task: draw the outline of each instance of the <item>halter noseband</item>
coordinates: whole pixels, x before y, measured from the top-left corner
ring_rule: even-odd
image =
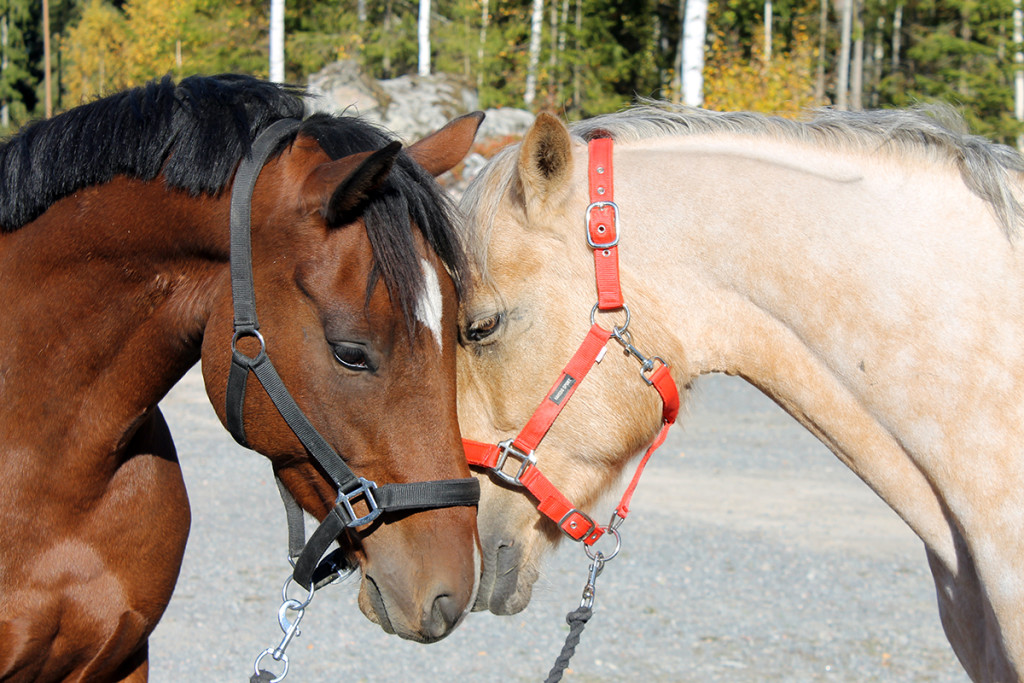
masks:
[[[591,327],[580,346],[523,429],[516,437],[494,445],[463,439],[469,464],[487,469],[500,479],[511,485],[524,487],[538,502],[538,511],[555,522],[569,538],[591,546],[610,528],[614,530],[628,514],[628,506],[644,467],[652,454],[663,442],[679,411],[679,395],[666,363],[658,356],[645,356],[634,346],[628,329],[630,314],[621,292],[618,263],[619,211],[613,197],[612,140],[606,136],[590,140],[588,172],[590,203],[586,210],[586,239],[594,254],[598,300],[591,312]],[[608,526],[599,526],[588,515],[576,508],[540,470],[534,452],[591,367],[603,359],[609,339],[614,339],[622,345],[626,354],[641,362],[641,378],[657,391],[663,402],[662,427],[642,459]],[[609,331],[594,322],[598,311],[613,311],[622,310],[626,317],[624,324]],[[515,474],[511,475],[503,469],[510,458],[519,463]]]
[[[251,152],[239,165],[232,188],[230,218],[230,263],[234,320],[234,334],[231,342],[232,356],[226,396],[226,426],[238,443],[249,448],[244,432],[243,411],[246,386],[250,371],[255,375],[288,425],[331,480],[338,493],[336,504],[307,542],[304,534],[303,511],[278,479],[288,518],[289,536],[289,557],[293,560],[295,581],[308,590],[326,584],[346,563],[343,558],[330,557],[320,561],[324,553],[344,530],[371,523],[382,513],[479,504],[480,483],[474,478],[379,485],[355,474],[312,425],[287,390],[268,356],[256,314],[251,249],[251,197],[259,174],[270,155],[283,138],[295,132],[301,122],[296,119],[282,119],[267,127],[253,143]],[[245,337],[255,337],[261,346],[255,356],[246,355],[237,348],[237,341]],[[370,511],[359,518],[352,505],[362,499]]]

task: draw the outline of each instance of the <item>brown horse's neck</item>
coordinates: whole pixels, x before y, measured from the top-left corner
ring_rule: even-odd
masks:
[[[41,218],[0,240],[0,300],[6,301],[0,321],[0,338],[5,339],[6,352],[0,360],[0,400],[5,406],[0,428],[6,444],[42,444],[58,453],[115,452],[131,437],[133,430],[184,372],[198,360],[203,329],[214,297],[228,286],[228,199],[194,198],[164,188],[162,179],[146,183],[119,178],[105,185],[82,190],[52,206]],[[37,424],[33,434],[19,432],[18,424]]]

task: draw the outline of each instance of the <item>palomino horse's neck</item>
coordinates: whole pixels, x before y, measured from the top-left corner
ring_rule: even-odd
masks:
[[[213,293],[227,282],[227,200],[191,199],[165,189],[161,179],[147,183],[119,178],[105,185],[85,189],[59,202],[31,224],[0,238],[0,259],[5,276],[0,289],[6,303],[0,337],[20,339],[0,361],[0,391],[9,415],[45,415],[38,428],[52,431],[52,439],[31,438],[37,443],[58,444],[70,434],[95,436],[97,444],[75,443],[75,452],[95,448],[110,453],[173,384],[199,357],[199,343]],[[80,429],[82,421],[89,421],[88,429]]]
[[[936,462],[960,452],[993,447],[978,430],[952,426],[1011,420],[991,397],[993,367],[1006,376],[1024,376],[1018,343],[1006,343],[1024,332],[1004,311],[1020,309],[1021,275],[1016,255],[988,205],[966,189],[955,168],[902,160],[782,146],[763,146],[757,155],[746,152],[742,142],[695,140],[656,140],[618,148],[617,196],[627,227],[622,239],[637,240],[647,248],[623,250],[623,278],[657,309],[649,315],[669,322],[676,345],[669,360],[691,378],[710,371],[740,375],[761,389],[816,435],[887,500],[952,567],[957,563],[948,528],[926,475]],[[916,395],[907,383],[931,377]],[[983,350],[988,368],[978,367],[978,352]],[[1017,404],[1009,394],[999,398]]]

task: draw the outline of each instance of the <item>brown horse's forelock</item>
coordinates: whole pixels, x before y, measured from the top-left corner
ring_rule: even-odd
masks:
[[[423,275],[413,233],[408,228],[410,218],[429,246],[439,257],[455,285],[458,295],[462,296],[466,278],[467,262],[461,238],[456,228],[454,205],[430,174],[424,170],[403,152],[398,157],[384,185],[371,199],[362,215],[374,254],[374,266],[367,291],[367,302],[378,278],[382,279],[391,298],[403,311],[410,335],[414,329],[416,308],[423,282]],[[299,131],[313,137],[332,159],[362,152],[380,149],[392,140],[384,131],[363,120],[352,117],[335,117],[319,114],[305,121]]]
[[[169,77],[86,104],[47,120],[28,125],[0,147],[0,232],[13,232],[41,215],[55,202],[84,187],[105,183],[120,175],[151,181],[163,172],[167,185],[193,195],[219,195],[227,186],[241,158],[247,154],[255,137],[276,119],[304,117],[301,90],[235,74],[212,77],[188,77],[176,85]],[[422,272],[409,223],[412,219],[451,275],[461,296],[466,261],[453,222],[451,204],[432,177],[404,154],[399,157],[385,187],[371,201],[363,215],[374,253],[374,266],[368,284],[368,297],[378,279],[382,279],[394,303],[400,307],[411,332],[422,282]],[[307,119],[299,130],[315,137],[331,158],[383,148],[392,139],[387,133],[356,117],[316,115]],[[281,150],[291,141],[283,140]]]

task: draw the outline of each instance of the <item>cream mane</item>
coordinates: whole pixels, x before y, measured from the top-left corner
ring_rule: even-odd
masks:
[[[1024,208],[1018,198],[1024,172],[1024,158],[1014,149],[968,133],[962,117],[948,107],[936,106],[924,108],[850,112],[825,109],[812,112],[812,119],[798,121],[748,112],[715,112],[646,99],[640,104],[621,111],[584,120],[570,126],[570,132],[578,141],[586,141],[599,135],[608,136],[623,143],[661,137],[731,134],[816,145],[824,148],[887,154],[900,156],[915,155],[940,163],[954,164],[970,190],[989,203],[1008,237],[1013,240],[1024,228]],[[467,235],[468,243],[484,249],[489,236],[492,213],[498,202],[514,185],[518,144],[500,151],[467,191],[462,201],[463,211],[478,218],[480,235]]]

